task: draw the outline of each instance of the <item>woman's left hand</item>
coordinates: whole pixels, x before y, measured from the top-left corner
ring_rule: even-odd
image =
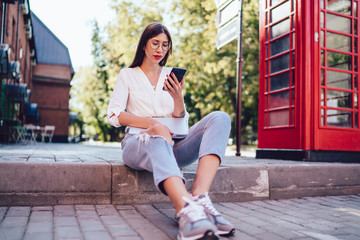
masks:
[[[167,75],[167,80],[165,80],[164,85],[165,88],[169,93],[174,100],[175,101],[181,101],[182,103],[183,99],[182,91],[184,84],[184,80],[180,81],[182,82],[180,84],[174,73],[171,73],[171,76]]]

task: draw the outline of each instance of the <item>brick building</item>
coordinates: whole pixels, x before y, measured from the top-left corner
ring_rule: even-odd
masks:
[[[53,141],[66,142],[68,137],[69,115],[69,100],[70,82],[74,74],[69,53],[67,48],[42,22],[30,9],[29,0],[1,0],[1,67],[1,92],[0,113],[0,142],[8,142],[11,138],[11,126],[20,125],[27,123],[31,123],[38,126],[55,125],[55,131]]]

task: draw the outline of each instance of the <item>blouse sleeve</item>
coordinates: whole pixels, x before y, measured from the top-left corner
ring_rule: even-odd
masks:
[[[108,106],[107,113],[108,123],[113,126],[115,127],[119,127],[121,126],[118,120],[118,115],[119,117],[120,113],[125,111],[127,105],[129,92],[126,75],[123,70],[121,70],[116,81],[114,89]]]

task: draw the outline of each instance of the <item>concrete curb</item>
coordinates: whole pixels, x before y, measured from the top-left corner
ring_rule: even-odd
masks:
[[[0,162],[0,190],[0,205],[46,205],[69,204],[109,204],[111,197],[111,165],[107,164],[89,163],[85,164],[77,163],[51,163],[29,162],[22,163],[12,162]]]
[[[148,204],[162,202],[169,202],[168,198],[160,193],[154,185],[151,173],[143,171],[135,171],[119,163],[50,163],[28,162],[24,163],[10,162],[0,162],[0,205],[5,206],[25,205],[30,206],[88,204]],[[292,165],[288,165],[226,166],[220,168],[210,190],[210,194],[214,202],[235,202],[256,200],[283,199],[305,197],[360,194],[360,164],[336,164],[308,165],[304,164]],[[184,176],[188,179],[186,186],[190,190],[195,172],[185,172]]]

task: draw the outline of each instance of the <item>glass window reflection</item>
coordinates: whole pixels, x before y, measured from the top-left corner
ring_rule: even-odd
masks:
[[[288,18],[274,25],[270,28],[271,39],[275,38],[290,32],[290,22],[289,18]]]
[[[287,17],[285,16],[289,16],[291,10],[291,6],[289,1],[286,2],[276,7],[271,10],[271,22],[275,22],[281,19]]]
[[[327,63],[328,67],[336,68],[338,69],[347,70],[351,71],[352,69],[352,64],[351,66],[352,59],[351,55],[344,54],[335,52],[327,51]]]
[[[327,13],[326,24],[327,28],[334,31],[350,34],[352,33],[351,24],[351,19],[349,18],[336,15],[329,13]]]
[[[289,124],[289,110],[282,110],[280,111],[275,111],[269,112],[269,126],[288,126]]]
[[[327,37],[326,42],[327,46],[325,47],[341,51],[350,52],[351,52],[352,40],[352,38],[348,36],[343,35],[329,32],[327,32]]]
[[[277,57],[271,60],[270,65],[270,72],[273,73],[281,71],[289,68],[289,54],[284,54],[284,55]]]
[[[273,56],[280,53],[287,51],[290,49],[290,35],[286,35],[288,36],[285,36],[272,42],[271,43],[271,56]]]
[[[347,15],[351,15],[351,0],[327,0],[327,8],[328,10],[336,12]]]
[[[341,72],[328,70],[327,73],[327,87],[329,87],[345,89],[351,90],[352,88],[352,75],[348,73]]]
[[[328,88],[327,93],[327,107],[346,108],[352,108],[352,93],[348,92],[339,91],[329,90]]]
[[[283,92],[279,92],[271,94],[270,97],[269,102],[270,108],[286,107],[289,106],[289,91],[281,91]]]
[[[285,72],[271,77],[270,80],[270,90],[273,91],[281,89],[288,88],[289,86],[289,82],[290,74],[289,72]]]
[[[352,112],[329,109],[327,111],[327,125],[329,126],[340,127],[344,127],[351,128],[352,126]]]

